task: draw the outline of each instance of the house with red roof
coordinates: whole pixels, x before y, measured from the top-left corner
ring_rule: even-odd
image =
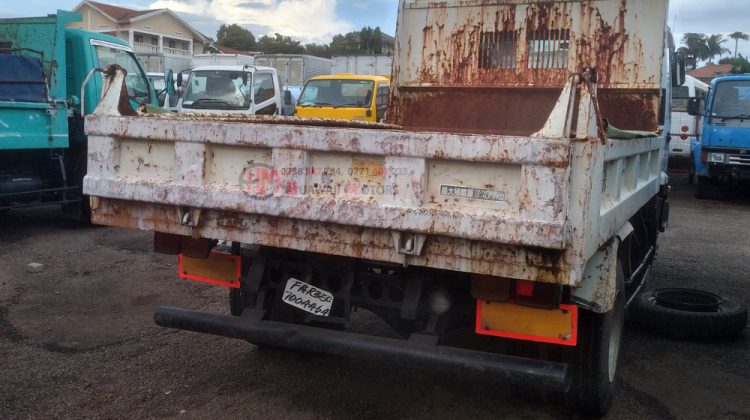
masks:
[[[708,64],[704,66],[688,72],[688,75],[700,80],[705,83],[710,84],[713,79],[719,76],[731,73],[733,69],[733,65],[729,64]]]
[[[82,22],[73,22],[67,26],[108,34],[127,41],[133,48],[136,54],[149,72],[164,72],[169,69],[179,71],[189,67],[192,55],[205,53],[204,45],[208,42],[208,38],[193,27],[178,15],[169,9],[136,10],[104,3],[84,0],[72,10],[82,15]]]

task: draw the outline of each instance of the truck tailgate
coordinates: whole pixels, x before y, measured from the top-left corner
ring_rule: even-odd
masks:
[[[329,126],[307,126],[304,121],[203,117],[170,115],[129,117],[94,115],[87,117],[86,126],[89,137],[89,169],[83,188],[94,198],[93,219],[96,223],[365,258],[497,275],[510,275],[516,268],[543,280],[560,281],[566,277],[559,258],[566,245],[565,227],[571,142],[560,139],[407,131],[331,122]]]

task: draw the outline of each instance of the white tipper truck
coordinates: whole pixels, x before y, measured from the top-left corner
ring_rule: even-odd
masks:
[[[218,113],[236,113],[254,115],[277,115],[281,113],[284,97],[283,89],[275,69],[270,67],[265,67],[250,65],[217,65],[197,67],[191,70],[187,81],[183,80],[182,74],[177,75],[177,85],[183,92],[177,106],[177,112]]]
[[[256,344],[380,360],[386,366],[420,366],[476,374],[559,391],[582,412],[603,414],[610,405],[615,386],[626,304],[644,287],[655,254],[657,235],[667,227],[669,185],[665,170],[671,88],[682,84],[685,70],[666,25],[668,0],[456,1],[400,0],[390,100],[385,123],[259,116],[167,114],[121,116],[117,110],[123,76],[115,72],[97,112],[86,119],[90,153],[84,191],[91,196],[92,220],[98,224],[153,231],[155,251],[177,255],[179,277],[229,288],[228,315],[169,307],[157,308],[154,320],[162,326],[243,339]],[[351,331],[361,320],[358,307],[381,317],[396,333],[386,336]]]

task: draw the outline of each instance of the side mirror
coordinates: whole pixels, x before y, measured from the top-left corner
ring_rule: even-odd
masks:
[[[672,65],[672,86],[677,87],[681,86],[685,83],[686,77],[686,62],[684,54],[677,52],[673,54]]]
[[[697,116],[701,115],[703,104],[703,99],[696,98],[692,97],[694,98],[689,98],[687,106],[687,111],[690,116]]]
[[[291,91],[287,90],[285,90],[284,93],[284,104],[288,106],[291,105],[292,105],[292,95]]]
[[[166,92],[169,96],[174,95],[174,73],[171,69],[167,71],[165,83],[166,83]]]
[[[184,82],[183,77],[183,76],[182,72],[181,72],[177,74],[177,83],[176,81],[177,87],[182,87]],[[170,71],[171,73],[171,70]]]

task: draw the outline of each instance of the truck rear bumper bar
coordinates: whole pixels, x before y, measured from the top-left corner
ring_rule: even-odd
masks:
[[[558,391],[566,391],[570,385],[569,367],[565,364],[451,347],[420,344],[410,341],[351,333],[301,325],[269,321],[256,321],[241,317],[224,316],[171,307],[158,307],[154,315],[155,323],[160,326],[247,340],[256,344],[277,346],[295,349],[399,364],[403,366],[421,365],[426,367],[478,374],[496,379]]]

